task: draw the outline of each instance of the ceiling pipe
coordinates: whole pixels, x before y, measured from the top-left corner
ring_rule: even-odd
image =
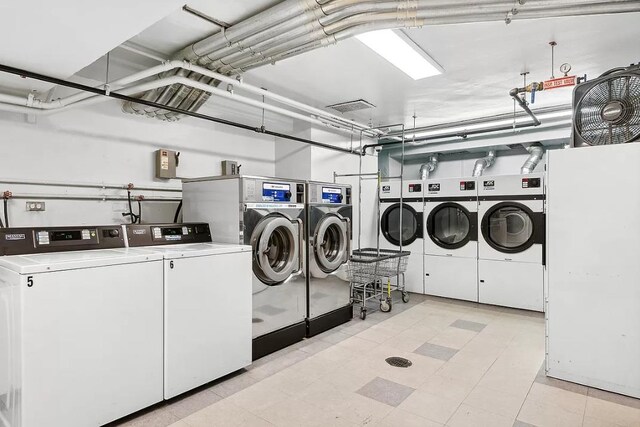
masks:
[[[535,143],[525,148],[529,152],[529,156],[521,168],[521,174],[529,174],[533,172],[541,160],[543,156],[544,152],[544,147],[539,143]]]
[[[427,162],[421,165],[419,174],[419,178],[424,181],[429,178],[431,172],[435,171],[437,167],[439,158],[437,153],[428,156]]]
[[[508,93],[520,106],[531,118],[533,122],[533,126],[539,126],[541,123],[534,113],[530,109],[526,100],[519,95],[520,88],[514,88]]]
[[[494,164],[496,157],[496,150],[489,150],[486,157],[477,160],[474,166],[472,176],[477,177],[482,176],[485,170],[489,168]]]
[[[177,108],[165,106],[149,101],[137,99],[130,96],[61,79],[1,64],[0,65],[0,72],[21,76],[23,78],[29,78],[79,90],[123,101],[138,102],[154,107],[165,107],[171,111],[204,120],[254,132],[281,138],[299,142],[331,150],[349,154],[360,155],[359,151],[353,150],[290,135],[269,130],[264,127],[256,127],[241,123],[195,112],[193,111],[181,110]],[[22,112],[25,107],[7,105],[7,107],[14,107]]]

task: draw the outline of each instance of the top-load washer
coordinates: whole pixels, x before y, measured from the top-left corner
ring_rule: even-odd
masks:
[[[302,340],[306,335],[306,308],[307,304],[303,249],[305,206],[305,182],[297,180],[233,175],[232,176],[210,177],[187,180],[183,182],[184,217],[186,221],[208,222],[215,231],[215,240],[219,242],[250,245],[252,249],[253,293],[253,321],[253,360]]]
[[[161,253],[163,257],[164,319],[164,398],[169,399],[245,367],[251,364],[251,247],[246,245],[212,244],[209,225],[205,223],[185,223],[181,224],[154,224],[148,225],[132,224],[124,226],[129,247],[142,247]]]
[[[351,250],[352,230],[351,226],[352,214],[351,185],[317,182],[307,182],[306,194],[307,200],[306,206],[307,220],[305,245],[307,260],[306,274],[308,285],[308,336],[313,336],[352,319],[350,283],[347,279],[345,269]]]
[[[6,256],[0,257],[0,321],[6,330],[0,352],[0,425],[15,427],[79,427],[103,425],[161,401],[163,375],[162,362],[163,328],[162,255],[139,249],[126,249],[120,226],[99,227],[82,226],[0,229],[0,247]]]
[[[536,311],[544,311],[545,226],[545,191],[544,174],[539,173],[524,175],[509,175],[480,178],[478,191],[479,205],[478,215],[482,237],[479,242],[478,276],[479,280],[479,302]]]
[[[448,178],[426,180],[424,213],[425,225],[424,254],[425,294],[478,302],[477,261],[478,252],[477,199],[477,182],[475,178]]]
[[[417,180],[404,180],[401,189],[401,179],[392,179],[394,180],[383,181],[380,186],[380,231],[382,235],[380,242],[380,248],[398,250],[402,242],[402,251],[410,251],[405,278],[405,291],[410,292],[424,294],[423,279],[423,191],[424,182]],[[399,223],[402,215],[402,225]],[[402,193],[402,203],[400,198]]]

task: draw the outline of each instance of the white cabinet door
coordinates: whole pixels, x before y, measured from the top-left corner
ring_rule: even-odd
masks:
[[[463,258],[444,256],[436,256],[424,255],[425,281],[425,294],[477,302],[478,298],[477,263],[477,259],[473,258]]]
[[[25,275],[21,277],[20,289],[22,309],[22,427],[81,427],[102,425],[162,401],[162,320],[163,316],[162,275],[162,261],[158,261]]]
[[[165,260],[165,358],[164,397],[168,399],[240,369],[251,364],[252,295],[251,290],[252,277],[251,252],[243,252],[196,257]]]
[[[478,260],[479,302],[483,303],[542,312],[544,308],[544,267],[540,264],[506,261]]]

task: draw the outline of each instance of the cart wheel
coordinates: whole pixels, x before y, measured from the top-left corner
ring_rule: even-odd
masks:
[[[361,320],[365,320],[366,319],[366,315],[367,315],[366,309],[361,309],[360,314],[360,316]]]
[[[392,308],[392,305],[390,300],[381,300],[380,303],[380,311],[383,312],[390,312]]]
[[[404,303],[408,303],[410,299],[410,296],[408,292],[404,291],[402,293],[402,300]]]

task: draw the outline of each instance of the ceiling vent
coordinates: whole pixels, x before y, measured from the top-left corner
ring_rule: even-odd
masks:
[[[330,105],[326,108],[331,108],[336,110],[342,113],[357,111],[376,107],[372,104],[362,99],[351,101]]]

